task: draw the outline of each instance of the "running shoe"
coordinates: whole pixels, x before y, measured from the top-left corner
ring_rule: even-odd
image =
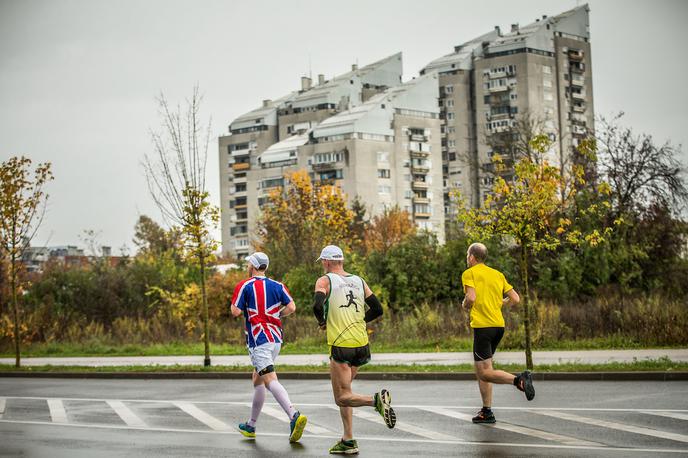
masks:
[[[535,392],[533,384],[532,375],[530,371],[526,370],[517,376],[518,380],[516,386],[519,390],[524,392],[527,400],[529,401],[533,400],[535,396]]]
[[[382,389],[379,393],[375,393],[374,398],[374,405],[375,409],[383,418],[385,423],[388,428],[394,428],[396,421],[396,415],[394,410],[391,406],[391,395],[386,389]]]
[[[492,411],[486,412],[484,410],[480,410],[475,417],[472,418],[472,422],[478,424],[491,424],[496,423],[496,419]]]
[[[255,432],[256,430],[254,426],[251,426],[246,423],[239,423],[238,428],[241,433],[244,437],[251,438],[255,438],[256,436]]]
[[[293,443],[299,441],[302,435],[307,423],[307,416],[301,415],[299,411],[296,411],[290,422],[290,434],[289,441]]]
[[[344,440],[342,439],[328,450],[330,454],[344,454],[349,455],[358,454],[359,450],[357,446],[357,441],[352,439],[353,440]]]

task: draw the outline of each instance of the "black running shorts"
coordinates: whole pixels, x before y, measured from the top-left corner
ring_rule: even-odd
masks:
[[[348,364],[349,366],[358,367],[364,365],[370,361],[371,357],[369,345],[367,345],[360,347],[353,347],[353,348],[333,346],[330,347],[330,358],[336,362]]]
[[[473,356],[475,361],[482,361],[493,357],[498,345],[504,334],[504,327],[488,327],[486,328],[474,328]]]

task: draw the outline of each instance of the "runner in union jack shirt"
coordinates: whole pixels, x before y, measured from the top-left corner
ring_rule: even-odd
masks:
[[[300,439],[308,419],[294,408],[285,389],[278,380],[274,367],[274,363],[280,351],[283,340],[281,317],[294,313],[296,306],[286,287],[280,282],[267,278],[265,274],[269,264],[269,258],[265,253],[257,252],[247,258],[249,278],[239,283],[235,288],[231,303],[231,312],[234,317],[243,315],[245,323],[246,341],[251,362],[254,367],[253,376],[254,393],[250,420],[239,425],[240,432],[246,437],[255,438],[255,424],[265,401],[266,391],[270,391],[290,419],[290,442],[296,442]]]

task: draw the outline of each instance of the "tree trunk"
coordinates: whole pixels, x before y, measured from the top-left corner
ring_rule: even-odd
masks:
[[[15,367],[19,368],[21,363],[20,358],[20,337],[19,333],[20,329],[19,322],[19,316],[17,294],[16,270],[17,268],[16,264],[17,262],[14,250],[11,256],[11,288],[14,322],[14,332],[15,354]]]
[[[528,276],[528,267],[527,250],[525,243],[521,242],[521,272],[524,284],[523,305],[523,316],[525,335],[525,342],[526,364],[528,370],[533,370],[532,350],[530,324],[530,302]]]
[[[199,253],[199,259],[201,280],[202,309],[203,307],[204,335],[204,366],[207,367],[211,366],[209,340],[209,317],[206,290],[205,265],[206,260],[204,255]]]

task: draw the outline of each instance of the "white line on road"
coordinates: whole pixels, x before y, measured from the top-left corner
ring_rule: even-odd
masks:
[[[448,441],[463,442],[463,441],[455,437],[435,431],[430,430],[401,421],[397,420],[395,425],[395,429],[433,440]],[[383,420],[376,412],[375,414],[369,411],[355,408],[353,411],[353,415],[359,418],[377,423],[385,424]],[[329,406],[333,409],[339,411],[338,406]]]
[[[51,418],[53,422],[58,423],[67,423],[68,421],[65,409],[63,403],[61,399],[47,399],[47,403],[49,408]]]
[[[481,441],[437,440],[410,438],[402,438],[394,437],[394,442],[420,443],[454,445],[464,445],[495,447],[502,447],[507,449],[520,448],[528,449],[532,448],[543,449],[572,450],[588,450],[610,452],[620,452],[624,457],[631,453],[641,453],[644,457],[649,453],[671,453],[684,454],[688,453],[688,448],[680,449],[648,448],[613,447],[579,446],[575,446],[552,444],[486,442]],[[18,424],[44,426],[54,426],[78,428],[92,428],[101,429],[124,430],[200,434],[241,434],[237,431],[192,430],[188,429],[158,428],[138,428],[120,425],[51,423],[43,421],[29,421],[7,420],[1,419],[0,424]],[[372,436],[358,436],[359,440],[383,442],[390,442],[390,437]],[[333,439],[339,439],[340,435],[310,435],[303,435],[310,440]],[[261,436],[280,437],[288,437],[289,434],[261,432]]]
[[[634,433],[644,435],[688,443],[688,436],[681,434],[662,431],[653,429],[614,422],[598,419],[594,419],[580,416],[568,413],[553,411],[540,411],[539,414],[556,418],[585,424],[593,426],[599,426],[611,429]]]
[[[261,412],[285,423],[291,423],[284,411],[268,405],[264,405]],[[329,430],[318,425],[314,424],[309,420],[307,424],[305,429],[310,432],[314,434],[333,434],[333,432]]]
[[[140,418],[128,407],[121,401],[113,400],[108,400],[107,403],[128,426],[141,427],[147,427],[146,423]]]
[[[6,403],[6,398],[0,398],[0,419],[2,419],[5,411]]]
[[[665,412],[688,413],[688,409],[655,409],[633,408],[606,408],[584,407],[522,407],[518,406],[506,407],[499,406],[499,410],[536,411],[538,412],[543,410],[556,411],[587,411],[610,412],[638,412],[642,413],[657,412]],[[426,407],[437,407],[461,410],[472,410],[476,409],[476,405],[468,406],[451,406],[443,405],[439,406],[425,405],[401,405],[395,404],[394,407],[399,408],[422,409]],[[120,399],[120,401],[128,403],[173,403],[177,400],[146,399]],[[194,404],[242,405],[247,405],[247,402],[235,401],[199,401],[193,400]],[[81,398],[63,397],[60,399],[74,401],[106,401],[109,399],[101,398]],[[298,406],[317,407],[324,407],[331,408],[333,403],[303,403],[299,402]],[[4,396],[8,399],[25,399],[44,400],[48,398],[44,397],[17,396]],[[273,402],[265,405],[279,405]]]
[[[688,422],[688,414],[685,414],[667,411],[649,411],[645,413],[647,413],[651,415],[653,415],[665,417],[682,420],[687,420]]]
[[[177,407],[197,420],[214,430],[219,431],[229,431],[233,429],[229,425],[207,413],[200,409],[195,405],[189,402],[179,401],[172,403]]]
[[[560,443],[567,445],[592,446],[603,446],[603,444],[583,440],[568,436],[562,435],[502,422],[499,422],[494,424],[484,425],[492,428],[504,430],[520,434]],[[426,407],[421,410],[473,423],[472,422],[472,415],[453,411],[448,409],[437,407]]]

